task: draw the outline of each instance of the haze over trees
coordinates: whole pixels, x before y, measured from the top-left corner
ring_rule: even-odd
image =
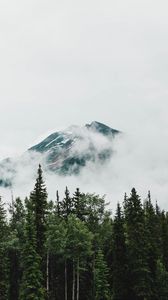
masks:
[[[168,300],[168,213],[160,210],[158,203],[154,206],[149,192],[146,199],[142,201],[135,188],[117,205],[116,212],[113,217],[104,198],[96,194],[83,193],[77,188],[72,196],[66,186],[64,199],[60,199],[58,190],[53,201],[47,201],[47,193],[43,177],[41,166],[39,166],[35,186],[29,197],[23,201],[19,198],[13,200],[10,206],[8,217],[2,200],[0,197],[0,300],[111,300]]]

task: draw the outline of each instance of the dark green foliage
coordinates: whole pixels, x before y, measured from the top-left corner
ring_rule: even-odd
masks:
[[[2,300],[6,300],[8,296],[8,266],[7,247],[7,243],[8,231],[6,219],[6,212],[4,208],[4,203],[3,205],[2,200],[0,196],[0,299]]]
[[[82,221],[85,221],[87,215],[86,204],[85,198],[84,194],[81,194],[79,188],[77,188],[73,196],[74,212],[77,217],[78,218]]]
[[[56,196],[56,201],[55,210],[55,214],[60,217],[61,215],[61,201],[60,203],[59,193],[57,189]]]
[[[10,215],[8,219],[1,199],[0,200],[0,300],[84,300],[168,300],[168,213],[161,211],[158,205],[154,208],[150,194],[143,204],[135,189],[132,189],[130,197],[125,196],[123,206],[117,205],[117,210],[114,218],[106,207],[105,198],[95,194],[84,194],[77,188],[72,197],[66,186],[65,197],[61,200],[57,191],[56,196],[56,203],[47,201],[47,193],[43,179],[41,166],[39,166],[35,187],[29,198],[25,200],[25,206],[19,197],[11,203],[10,210]]]
[[[46,217],[48,208],[47,199],[47,194],[45,185],[43,180],[42,173],[41,165],[39,165],[38,173],[38,177],[37,177],[35,186],[33,192],[32,191],[30,197],[32,204],[32,209],[34,214],[36,231],[37,249],[37,251],[40,257],[43,257],[45,253],[44,254],[44,250],[46,238]]]
[[[65,196],[61,204],[61,210],[62,216],[66,219],[67,219],[69,215],[73,212],[73,202],[71,196],[70,198],[70,194],[68,189],[66,186],[65,195]]]
[[[66,237],[67,242],[66,246],[67,250],[67,254],[69,257],[73,257],[74,260],[82,259],[91,255],[92,241],[93,237],[87,226],[82,221],[75,217],[76,216],[71,215],[68,219],[67,226],[67,239]]]
[[[21,222],[23,222],[25,215],[25,211],[23,203],[21,199],[20,198],[16,198],[16,201],[12,200],[12,205],[11,203],[9,211],[11,216],[10,223],[11,230],[12,229],[16,229],[16,227],[20,227]]]
[[[127,266],[128,261],[127,260],[127,253],[125,237],[124,222],[124,218],[121,209],[120,205],[118,203],[116,214],[113,225],[113,262],[112,266],[113,274],[113,300],[128,299],[128,289]]]
[[[145,201],[144,206],[145,222],[147,243],[146,254],[147,261],[150,273],[150,278],[151,278],[150,282],[151,286],[151,292],[152,296],[151,299],[155,300],[156,294],[156,280],[157,262],[159,255],[161,248],[160,250],[159,242],[161,237],[158,231],[158,222],[157,218],[158,218],[155,212],[155,210],[152,204],[151,200],[150,191],[148,194],[148,199]]]
[[[163,260],[164,265],[167,272],[168,272],[168,214],[163,211],[161,217],[161,232],[162,244]]]
[[[36,231],[35,222],[32,205],[32,202],[28,200],[26,203],[27,211],[26,217],[25,232],[25,243],[23,247],[22,255],[23,273],[21,286],[19,300],[43,300],[44,298],[44,291],[42,283],[42,279],[43,279],[40,266],[41,262],[41,258],[37,252],[36,247],[37,249]]]
[[[86,194],[83,200],[85,201],[86,205],[86,211],[87,213],[86,218],[86,222],[90,230],[95,233],[95,234],[99,232],[99,226],[103,221],[105,212],[105,208],[106,206],[104,197],[100,197],[99,195],[91,194]]]
[[[126,232],[126,240],[128,256],[128,274],[130,290],[130,296],[129,294],[130,299],[138,300],[145,299],[150,299],[151,295],[150,274],[149,266],[148,265],[146,253],[147,249],[147,242],[145,228],[145,224],[144,213],[141,202],[140,198],[137,193],[133,187],[130,197],[125,199],[124,203],[124,207]]]
[[[99,225],[98,244],[98,249],[102,249],[104,256],[105,260],[107,264],[108,269],[111,270],[108,275],[108,281],[111,293],[112,295],[113,277],[112,270],[114,269],[113,260],[113,247],[114,249],[113,240],[113,220],[112,220],[110,211],[105,211],[104,214],[103,220],[101,221]]]
[[[168,273],[165,268],[165,267],[161,261],[159,259],[157,262],[156,279],[156,299],[159,300],[167,300],[168,298]]]
[[[15,201],[13,200],[9,211],[11,216],[9,224],[10,232],[10,241],[8,244],[8,248],[9,264],[10,268],[9,277],[9,300],[17,300],[19,295],[19,287],[22,274],[21,259],[20,249],[22,249],[24,242],[24,230],[25,214],[25,210],[22,202],[20,198],[17,198]]]
[[[40,269],[43,275],[43,287],[47,289],[46,283],[47,281],[47,255],[45,247],[46,247],[46,242],[47,220],[47,216],[49,208],[49,204],[47,202],[47,193],[45,185],[42,174],[42,170],[41,165],[39,165],[38,172],[38,174],[33,192],[32,191],[30,195],[30,199],[32,206],[32,213],[34,217],[34,222],[36,238],[36,251],[39,256],[40,260]]]
[[[94,276],[95,284],[95,300],[109,300],[110,298],[109,288],[108,279],[109,273],[102,250],[98,250],[95,261],[95,272]]]

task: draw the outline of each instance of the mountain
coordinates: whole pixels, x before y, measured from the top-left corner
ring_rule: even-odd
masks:
[[[121,132],[119,131],[99,122],[94,121],[90,124],[87,124],[83,127],[75,126],[71,126],[65,130],[56,132],[50,135],[45,139],[36,145],[27,150],[22,156],[15,159],[10,159],[10,158],[3,160],[0,164],[0,185],[7,186],[11,185],[20,169],[25,169],[31,166],[41,163],[46,171],[53,172],[63,176],[75,174],[79,174],[82,169],[88,164],[105,164],[111,156],[113,152],[112,146],[114,138]]]

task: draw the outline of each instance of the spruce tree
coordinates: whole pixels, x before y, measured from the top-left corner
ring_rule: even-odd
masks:
[[[58,189],[56,192],[56,199],[55,212],[56,216],[61,217],[61,204]]]
[[[8,296],[8,266],[7,247],[7,241],[8,231],[6,217],[6,212],[4,208],[4,205],[0,196],[0,299],[2,300],[6,300]]]
[[[159,261],[158,259],[157,264],[156,281],[156,292],[155,299],[160,300],[167,300],[168,298],[168,273],[160,259]]]
[[[152,300],[156,299],[156,277],[157,265],[157,261],[160,255],[160,248],[158,240],[159,240],[158,231],[157,217],[155,211],[155,210],[151,201],[151,196],[149,191],[148,193],[148,197],[146,201],[144,203],[145,223],[146,231],[146,235],[145,237],[147,241],[147,245],[146,252],[147,261],[150,273],[150,280],[152,296]]]
[[[168,214],[163,211],[161,215],[161,239],[162,253],[163,263],[166,270],[168,273]]]
[[[24,242],[24,237],[23,239],[24,234],[25,212],[25,210],[22,202],[20,198],[16,198],[16,200],[13,200],[9,210],[10,214],[9,228],[10,230],[10,241],[8,244],[9,267],[10,272],[9,275],[9,300],[18,300],[19,294],[19,289],[22,272],[22,269],[20,261],[21,261],[21,250],[23,246]]]
[[[35,222],[35,214],[34,216],[32,201],[27,199],[26,204],[27,211],[26,214],[26,219],[24,236],[25,238],[25,243],[23,247],[22,254],[22,262],[23,272],[21,286],[20,291],[20,295],[19,300],[44,300],[44,290],[42,280],[43,282],[43,278],[40,266],[41,264],[41,258],[38,253],[37,250],[37,238]]]
[[[75,215],[82,221],[85,221],[85,219],[87,215],[86,207],[86,203],[84,195],[80,192],[79,188],[77,188],[73,196],[74,210]]]
[[[126,224],[126,240],[128,252],[128,267],[129,271],[128,273],[130,292],[130,296],[129,294],[130,299],[139,300],[150,299],[151,295],[150,277],[150,273],[147,261],[147,242],[145,228],[144,213],[141,202],[140,198],[137,193],[134,187],[131,192],[131,197],[124,199],[124,209]]]
[[[44,258],[45,254],[46,231],[46,222],[48,205],[47,202],[47,193],[45,185],[42,174],[42,169],[40,164],[38,170],[38,175],[36,181],[34,189],[31,193],[30,197],[32,204],[32,208],[34,213],[35,219],[36,234],[37,248],[37,253],[38,253],[40,257]]]
[[[112,220],[110,211],[106,211],[104,214],[104,216],[103,221],[99,224],[100,230],[99,228],[98,239],[98,249],[102,249],[104,256],[106,262],[109,270],[108,278],[108,282],[110,287],[111,294],[112,294],[113,286],[113,279],[112,281],[113,275],[113,252],[114,248],[113,241],[113,220]]]
[[[126,244],[125,239],[124,222],[124,218],[121,209],[120,205],[118,203],[116,214],[113,225],[113,242],[112,246],[113,262],[112,266],[113,284],[113,300],[117,300],[124,299],[124,300],[129,299],[128,296],[127,289],[128,291],[127,269],[128,268],[127,263],[127,259]]]
[[[49,253],[50,258],[49,265],[49,279],[50,277],[49,286],[49,299],[64,299],[65,292],[67,296],[67,292],[65,287],[66,286],[67,282],[67,278],[65,278],[65,271],[64,269],[66,264],[67,258],[66,246],[67,242],[67,224],[65,220],[59,216],[55,214],[55,212],[49,216],[47,235],[47,249]],[[63,285],[64,280],[65,282],[65,286]]]
[[[24,225],[22,224],[24,220],[25,215],[25,211],[24,206],[22,201],[19,197],[15,199],[17,200],[12,200],[12,202],[9,209],[10,217],[10,228],[13,230],[18,229],[18,231],[20,230],[20,226]]]
[[[48,260],[46,249],[46,241],[47,221],[48,208],[49,208],[47,201],[47,193],[45,184],[43,178],[43,172],[40,164],[37,173],[37,177],[34,189],[31,193],[30,196],[30,200],[32,204],[32,211],[34,215],[34,219],[36,238],[36,251],[40,258],[40,269],[43,275],[43,287],[47,289],[47,258]]]
[[[61,204],[61,210],[62,216],[66,219],[67,219],[69,215],[73,213],[73,200],[70,196],[70,191],[69,193],[68,187],[66,187],[65,192],[65,196]]]
[[[109,286],[108,279],[109,273],[106,262],[105,261],[103,253],[101,249],[99,249],[96,256],[95,263],[95,272],[94,276],[95,286],[95,300],[109,300],[110,298]]]

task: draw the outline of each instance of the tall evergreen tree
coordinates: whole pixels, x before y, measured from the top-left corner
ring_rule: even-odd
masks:
[[[168,272],[168,214],[163,211],[161,215],[161,245],[162,256],[163,260],[163,264],[167,272]]]
[[[148,197],[146,201],[144,203],[145,225],[146,229],[145,237],[147,241],[147,246],[146,253],[147,261],[150,273],[151,292],[152,292],[151,298],[152,300],[156,299],[156,280],[157,262],[160,253],[158,239],[160,238],[158,235],[158,230],[157,217],[155,211],[155,210],[151,201],[151,196],[149,191],[148,193]]]
[[[13,200],[9,210],[10,214],[9,228],[10,232],[10,241],[8,244],[9,266],[9,300],[18,300],[19,294],[19,289],[22,272],[22,269],[20,261],[21,261],[21,250],[23,246],[24,242],[24,237],[23,239],[24,234],[25,212],[25,210],[22,202],[20,198],[16,198],[16,200]]]
[[[113,246],[112,244],[113,252],[112,250],[113,256],[113,263],[112,267],[113,281],[113,300],[118,300],[125,299],[123,300],[129,299],[127,289],[128,291],[127,267],[128,269],[127,260],[127,255],[125,238],[124,223],[124,218],[121,209],[120,205],[118,203],[116,214],[113,225]]]
[[[151,295],[150,277],[150,273],[147,261],[147,244],[145,228],[144,213],[141,202],[140,198],[137,193],[134,187],[131,192],[131,197],[124,199],[124,209],[126,224],[126,240],[128,252],[128,267],[129,271],[128,274],[130,290],[130,296],[129,294],[130,299],[139,300],[150,299]]]
[[[50,255],[49,274],[50,281],[49,282],[49,299],[53,300],[57,299],[61,300],[62,299],[67,298],[67,270],[66,270],[65,269],[68,256],[67,253],[66,249],[67,241],[67,222],[62,218],[59,217],[61,216],[56,216],[55,213],[49,216],[48,228],[47,235],[47,248],[48,250]]]
[[[94,299],[97,300],[109,300],[110,298],[109,286],[108,279],[109,273],[106,262],[105,261],[103,253],[101,249],[99,249],[96,256],[95,263],[95,274],[94,278],[95,282],[95,295]]]
[[[160,300],[167,300],[168,298],[168,273],[165,268],[163,264],[159,259],[157,262],[156,283],[156,294],[155,299]]]
[[[58,189],[56,192],[56,199],[55,212],[56,216],[59,216],[60,218],[61,214],[61,204]]]
[[[19,300],[44,300],[44,290],[42,282],[43,279],[41,270],[40,266],[41,262],[41,258],[38,253],[37,250],[37,238],[35,222],[35,217],[33,211],[32,201],[27,199],[26,203],[27,211],[26,217],[25,232],[25,243],[23,248],[22,255],[23,273],[21,286],[20,291],[20,295]]]
[[[86,215],[87,217],[86,203],[84,194],[81,193],[79,189],[80,188],[77,188],[73,196],[74,210],[75,215],[82,221],[85,221]]]
[[[108,277],[108,281],[110,288],[111,293],[112,295],[113,287],[113,279],[112,281],[113,275],[113,267],[114,269],[113,262],[113,246],[114,248],[113,241],[113,221],[111,217],[111,212],[109,211],[105,211],[103,219],[99,226],[100,227],[98,237],[99,244],[99,248],[97,248],[102,250],[104,254],[104,258],[107,264],[107,265],[109,272]]]
[[[36,181],[34,189],[30,194],[30,198],[32,202],[32,208],[34,213],[35,221],[36,232],[37,248],[37,252],[39,256],[43,258],[45,254],[46,231],[46,221],[48,205],[47,202],[47,193],[45,185],[42,174],[42,169],[40,164],[38,170],[38,175]]]
[[[0,196],[0,299],[2,300],[6,300],[8,296],[8,267],[7,248],[7,241],[8,231],[6,217],[6,212],[4,208],[4,205],[2,201],[2,199]]]
[[[69,193],[68,187],[66,187],[65,192],[65,196],[61,204],[61,206],[62,216],[66,219],[67,219],[69,215],[73,213],[73,200],[70,196],[70,191]]]

